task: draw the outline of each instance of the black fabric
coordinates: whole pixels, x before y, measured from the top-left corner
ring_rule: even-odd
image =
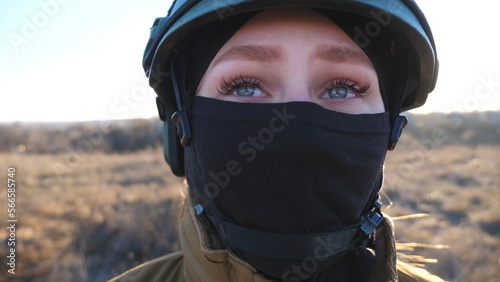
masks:
[[[223,20],[210,23],[206,25],[202,28],[194,32],[186,39],[179,44],[176,49],[178,52],[183,53],[188,63],[187,76],[187,92],[189,96],[194,96],[197,88],[206,70],[217,53],[221,48],[236,32],[244,24],[258,12],[250,12],[227,18]]]
[[[358,221],[378,184],[385,156],[387,140],[389,133],[389,113],[352,115],[327,110],[316,104],[308,102],[297,102],[270,104],[236,103],[201,97],[193,97],[191,120],[193,135],[192,144],[185,149],[187,179],[195,204],[201,204],[209,215],[249,228],[280,233],[303,233],[335,231]],[[232,247],[230,239],[222,241],[227,247],[261,271],[273,277],[279,278],[295,265],[301,265],[302,260],[277,260],[250,254]],[[336,258],[330,258],[325,261],[320,261],[310,277],[316,276]],[[373,254],[364,259],[373,258]]]
[[[361,222],[353,224],[332,232],[312,233],[280,233],[264,231],[248,228],[211,216],[209,216],[212,225],[216,227],[222,239],[229,241],[233,247],[245,252],[270,258],[283,259],[305,259],[309,257],[320,258],[322,259],[331,256],[337,255],[350,249],[355,246],[362,231],[360,230]],[[330,242],[336,242],[321,250],[320,245]],[[366,235],[361,237],[363,239]]]

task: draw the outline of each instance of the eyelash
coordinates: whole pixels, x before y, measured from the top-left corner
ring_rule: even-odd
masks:
[[[222,78],[217,89],[218,92],[223,95],[226,95],[233,92],[239,87],[243,85],[248,85],[253,86],[257,88],[262,88],[263,84],[262,82],[254,78],[250,78],[238,76],[228,81]],[[362,95],[367,92],[368,89],[370,89],[371,85],[370,83],[366,83],[363,87],[358,86],[358,84],[352,81],[345,79],[337,79],[332,81],[326,86],[324,90],[327,91],[336,87],[345,87],[354,92],[360,95]]]
[[[345,79],[338,79],[332,81],[325,87],[325,91],[328,91],[336,87],[345,87],[354,92],[360,95],[362,95],[367,92],[367,91],[371,86],[371,84],[367,82],[365,84],[362,88],[356,83],[352,81]]]
[[[233,92],[234,91],[239,87],[243,85],[248,85],[253,86],[257,88],[262,88],[263,84],[263,83],[256,79],[252,78],[248,78],[240,76],[237,77],[228,81],[223,78],[221,80],[217,89],[218,92],[223,95],[226,95]]]

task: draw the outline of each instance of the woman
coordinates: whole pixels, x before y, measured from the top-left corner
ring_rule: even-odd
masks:
[[[186,176],[189,187],[187,207],[182,219],[180,235],[182,251],[153,261],[118,277],[117,281],[391,281],[410,279],[441,281],[438,277],[396,261],[392,224],[382,213],[377,200],[382,181],[382,168],[386,151],[394,147],[406,122],[398,113],[421,105],[434,86],[437,74],[437,61],[431,33],[422,14],[413,1],[175,1],[168,17],[156,20],[145,54],[144,65],[152,86],[158,94],[157,102],[161,118],[165,121],[165,157],[177,176]]]

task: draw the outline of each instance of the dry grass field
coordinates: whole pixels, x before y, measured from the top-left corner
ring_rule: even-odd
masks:
[[[6,153],[0,154],[0,180],[4,187],[8,166],[17,167],[17,207],[18,227],[16,231],[16,275],[10,275],[4,267],[0,281],[103,281],[143,262],[178,249],[177,234],[177,220],[181,205],[182,180],[172,176],[159,150],[147,150],[136,153],[112,154],[95,153],[79,155],[37,155]],[[396,220],[395,224],[402,259],[422,263],[418,256],[437,259],[439,261],[427,260],[426,268],[450,281],[497,281],[500,276],[500,204],[500,146],[462,146],[458,145],[423,147],[413,140],[409,140],[388,155],[383,201],[386,205],[383,211],[395,217],[425,213],[425,217]],[[7,200],[5,193],[0,198],[0,220],[5,226]],[[9,235],[3,226],[0,230],[0,239],[5,242]],[[6,259],[6,242],[0,248],[2,262]],[[437,248],[433,245],[448,245],[450,248]]]
[[[395,221],[397,240],[402,243],[420,243],[434,245],[448,245],[449,249],[418,248],[402,254],[414,254],[437,259],[437,263],[426,264],[426,268],[450,281],[498,281],[500,274],[500,214],[498,210],[500,206],[500,175],[498,171],[500,164],[500,146],[483,146],[473,147],[450,145],[435,150],[426,154],[416,146],[410,146],[406,148],[397,148],[395,152],[391,153],[386,164],[386,178],[383,197],[387,207],[384,211],[392,216],[402,216],[424,213],[425,217]]]

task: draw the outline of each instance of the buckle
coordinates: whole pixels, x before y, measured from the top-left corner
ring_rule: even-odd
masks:
[[[177,134],[180,140],[181,145],[184,147],[188,146],[190,143],[192,136],[189,124],[188,116],[186,112],[182,111],[177,111],[172,115],[171,119],[172,123],[176,126],[177,130]]]
[[[381,204],[378,200],[374,202],[374,207],[368,213],[368,215],[364,216],[363,217],[363,222],[360,228],[364,232],[368,235],[373,233],[376,228],[380,223],[383,219],[384,217],[380,210],[381,206]]]
[[[408,122],[407,118],[404,116],[397,116],[394,121],[394,124],[392,129],[388,147],[388,150],[394,150],[395,147],[400,138],[403,129],[407,126]]]

